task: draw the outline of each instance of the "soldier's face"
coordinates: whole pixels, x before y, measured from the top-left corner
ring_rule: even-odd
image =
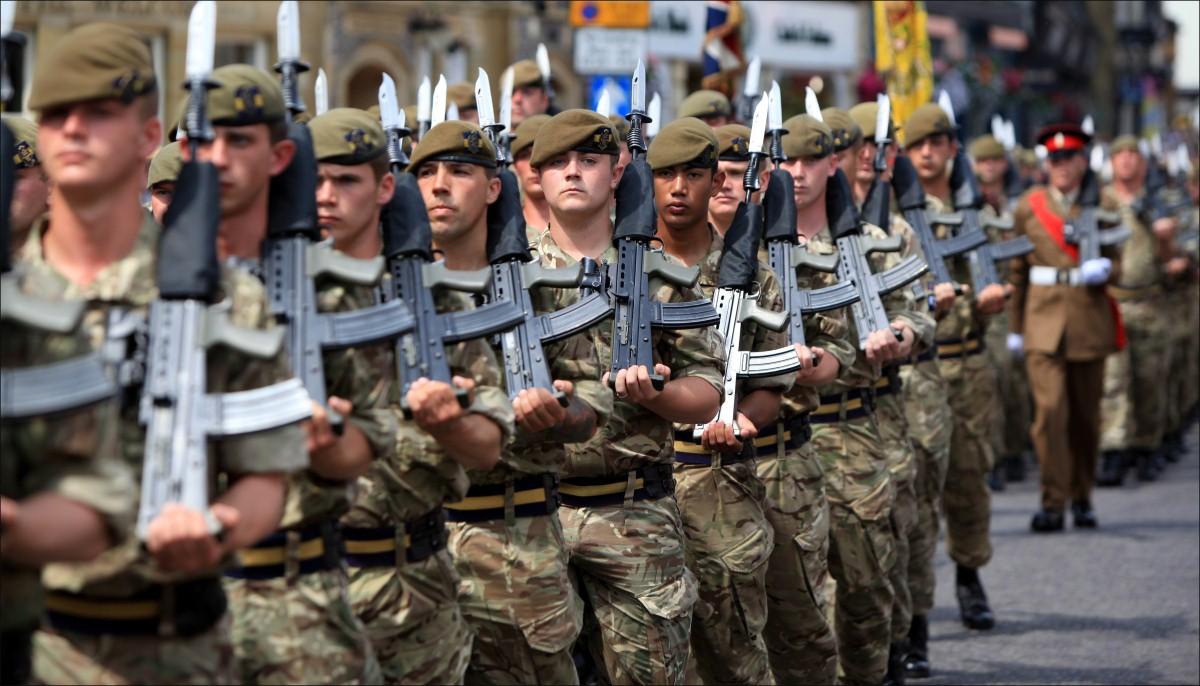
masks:
[[[154,185],[151,191],[150,201],[152,214],[157,222],[161,225],[163,222],[163,218],[171,203],[176,185],[174,181],[163,181]]]
[[[979,179],[980,183],[987,185],[999,183],[1003,178],[1004,174],[1007,169],[1007,160],[1003,157],[998,157],[980,160],[975,161],[975,172]]]
[[[957,144],[947,134],[941,133],[928,136],[906,148],[906,152],[916,169],[919,177],[922,181],[932,181],[940,178],[947,173],[949,160],[954,156],[957,150]]]
[[[513,90],[511,101],[512,105],[511,116],[514,129],[525,118],[546,112],[549,107],[549,98],[545,89],[537,86],[524,86]]]
[[[268,192],[271,178],[281,173],[290,163],[295,151],[294,143],[287,139],[272,143],[268,124],[254,124],[243,126],[214,126],[215,137],[212,142],[201,146],[198,151],[199,160],[211,162],[219,172],[221,203],[221,214],[223,218],[240,215],[256,205]],[[190,147],[184,138],[180,148],[185,161],[191,158]]]
[[[749,161],[729,161],[723,160],[718,162],[718,187],[715,194],[709,204],[709,214],[716,219],[715,223],[721,226],[727,226],[740,202],[744,199],[743,179]],[[754,201],[759,201],[769,179],[770,169],[768,165],[763,164],[759,177],[760,190],[754,193]]]
[[[316,193],[318,224],[334,238],[334,248],[342,250],[358,241],[365,232],[378,230],[380,210],[391,199],[395,184],[391,175],[386,173],[378,180],[371,164],[346,165],[319,163]]]
[[[1067,156],[1063,156],[1052,154],[1047,157],[1047,170],[1050,184],[1061,192],[1068,192],[1078,187],[1087,169],[1088,161],[1081,152],[1076,152]]]
[[[846,149],[839,153],[835,153],[836,163],[842,170],[848,179],[853,179],[857,180],[857,168],[859,164],[859,158],[862,153],[863,144],[860,140],[860,142]]]
[[[138,179],[144,187],[147,160],[153,154],[162,133],[161,123],[157,116],[147,116],[142,102],[124,103],[116,99],[104,99],[72,104],[43,111],[39,119],[38,154],[46,174],[55,187],[66,193],[108,193],[119,180]]]
[[[478,125],[479,121],[478,114],[478,110],[473,107],[472,108],[459,110],[459,120],[471,123]]]
[[[617,164],[617,158],[610,155],[572,151],[546,161],[539,170],[539,176],[546,201],[555,213],[563,215],[590,216],[598,212],[607,212],[609,203],[623,171]]]
[[[724,115],[714,115],[698,117],[714,129],[731,123],[730,118]]]
[[[532,152],[531,146],[520,153],[514,160],[513,165],[525,197],[540,200],[544,199],[543,191],[540,181],[538,171],[532,167],[530,163]]]
[[[1122,150],[1112,155],[1112,163],[1113,175],[1115,179],[1126,183],[1134,181],[1139,177],[1142,170],[1143,162],[1142,158],[1139,152],[1135,150]]]
[[[715,174],[711,169],[688,168],[683,165],[655,170],[653,176],[655,203],[660,227],[682,230],[705,224],[707,220],[709,201],[720,189],[724,182],[724,174],[718,170]]]
[[[34,221],[47,211],[48,206],[49,184],[41,165],[16,171],[10,215],[13,238],[12,249],[18,248],[23,241],[19,241],[31,227]]]
[[[417,172],[417,180],[423,195],[435,243],[444,244],[460,238],[476,230],[486,231],[486,207],[497,199],[500,191],[500,180],[495,177],[489,178],[484,168],[478,165],[451,161],[434,161],[423,163]]]
[[[822,158],[801,158],[789,159],[780,166],[793,176],[793,193],[798,210],[810,207],[815,202],[823,197],[829,178],[839,169],[832,154]]]

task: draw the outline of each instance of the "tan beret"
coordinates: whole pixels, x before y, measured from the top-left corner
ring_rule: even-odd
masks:
[[[1018,148],[1015,152],[1015,157],[1020,165],[1028,167],[1037,167],[1040,162],[1034,149]]]
[[[82,26],[67,33],[52,47],[43,59],[39,59],[28,102],[29,109],[37,111],[88,100],[116,98],[129,103],[133,98],[155,92],[156,83],[151,56],[145,39],[129,27],[108,23],[95,23]]]
[[[13,157],[13,162],[16,169],[30,168],[39,165],[40,161],[37,156],[37,144],[38,128],[36,124],[30,120],[20,116],[12,115],[3,115],[3,122],[10,130],[13,135],[15,147]]]
[[[363,110],[348,107],[332,109],[312,119],[308,125],[313,141],[317,161],[343,165],[355,165],[368,163],[386,153],[386,138],[378,118]]]
[[[989,134],[976,137],[970,144],[968,150],[970,157],[977,161],[983,160],[1003,158],[1007,155],[1003,146],[996,138]]]
[[[749,143],[751,132],[749,128],[740,124],[728,124],[714,129],[718,142],[718,159],[724,161],[748,161],[750,157]]]
[[[541,127],[535,139],[530,165],[537,168],[552,158],[573,150],[615,156],[621,154],[615,131],[607,118],[591,110],[571,109],[555,115]]]
[[[613,127],[619,142],[623,143],[628,140],[629,126],[629,122],[622,116],[614,113],[609,115],[608,118]]]
[[[859,128],[864,141],[875,142],[876,119],[878,114],[878,103],[871,101],[856,104],[847,113]],[[896,140],[896,134],[897,128],[893,119],[888,122],[888,130],[887,135],[890,140]]]
[[[531,86],[542,87],[546,87],[540,71],[535,61],[530,59],[523,59],[511,65],[513,72],[513,85],[514,89]]]
[[[215,69],[211,78],[220,85],[209,91],[208,108],[209,117],[215,125],[240,126],[277,121],[283,119],[286,113],[282,92],[277,77],[257,67],[245,64],[231,64]]]
[[[954,129],[946,113],[935,103],[927,103],[920,106],[912,113],[904,124],[905,136],[904,142],[906,146],[913,146],[928,137],[937,134],[944,134],[953,137]]]
[[[1114,155],[1119,152],[1126,151],[1131,151],[1140,152],[1138,140],[1134,135],[1125,134],[1118,137],[1113,141],[1109,147],[1110,155]]]
[[[728,99],[723,93],[713,90],[701,90],[688,95],[682,102],[678,111],[678,117],[710,117],[723,116],[728,117],[732,116],[732,108]]]
[[[790,132],[782,138],[783,153],[790,159],[819,159],[829,156],[834,152],[832,131],[827,124],[807,114],[801,114],[792,117],[784,122],[784,128]]]
[[[548,114],[539,114],[525,118],[516,128],[510,146],[511,155],[515,158],[526,150],[530,150],[542,126],[552,118]]]
[[[180,173],[183,163],[180,142],[176,141],[163,146],[159,149],[152,159],[149,168],[147,182],[147,188],[152,188],[161,182],[175,182]]]
[[[431,128],[418,144],[410,161],[409,169],[415,173],[423,163],[434,161],[448,161],[468,163],[490,168],[496,168],[496,150],[481,128],[472,123],[458,120],[449,120]]]
[[[653,171],[682,165],[695,168],[715,169],[717,161],[718,140],[713,128],[700,119],[692,117],[684,117],[673,121],[663,127],[650,145],[647,154],[647,160]]]
[[[473,84],[465,81],[461,81],[447,87],[447,102],[455,104],[460,111],[472,109],[477,109]]]
[[[821,111],[823,121],[830,127],[835,152],[840,152],[860,143],[863,137],[863,130],[847,111],[833,107],[828,107]]]

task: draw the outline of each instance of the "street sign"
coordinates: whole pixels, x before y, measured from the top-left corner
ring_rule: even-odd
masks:
[[[696,63],[702,62],[703,45],[706,32],[707,3],[688,0],[654,0],[651,5],[651,21],[649,27],[651,53],[660,58],[681,59]]]
[[[650,1],[639,1],[572,0],[570,4],[570,24],[575,27],[643,28],[650,25]]]
[[[630,112],[632,93],[632,78],[628,75],[595,75],[589,79],[589,108],[595,110],[602,93],[609,93],[610,113],[624,116]]]
[[[616,29],[591,27],[576,30],[574,36],[574,65],[576,73],[585,74],[614,74],[631,73],[636,67],[638,60],[645,58],[648,47],[648,33],[640,29]]]

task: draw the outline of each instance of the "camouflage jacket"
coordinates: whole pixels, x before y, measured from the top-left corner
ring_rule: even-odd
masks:
[[[128,255],[104,268],[91,283],[83,287],[70,281],[46,261],[41,251],[41,237],[46,228],[44,221],[35,226],[23,252],[27,275],[24,285],[26,291],[47,299],[83,299],[89,301],[83,325],[93,347],[103,344],[108,312],[118,309],[145,315],[158,294],[155,279],[158,240],[162,229],[146,213],[136,242]],[[284,427],[210,442],[208,448],[210,471],[209,491],[214,499],[220,494],[219,484],[236,479],[240,474],[293,472],[307,465],[302,429],[297,424]],[[114,597],[127,597],[152,583],[177,580],[162,573],[134,539],[129,540],[90,563],[76,565],[56,564],[47,567],[43,579],[48,587]],[[285,353],[267,361],[257,360],[223,347],[210,350],[205,358],[208,392],[249,390],[290,378]],[[222,269],[221,286],[232,324],[249,328],[265,328],[269,322],[263,285],[254,276],[238,270]],[[137,402],[125,402],[120,412],[118,448],[137,480],[141,477],[145,431],[138,421]]]
[[[936,338],[940,340],[962,339],[982,336],[987,323],[987,317],[979,313],[975,304],[975,294],[973,290],[956,297],[952,308],[937,321]],[[951,275],[957,283],[968,286],[973,286],[968,259],[966,255],[946,261]],[[926,212],[932,216],[948,212],[950,208],[935,196],[926,194]],[[944,224],[930,222],[936,239],[945,239],[953,236],[953,228]]]
[[[394,350],[378,350],[378,356],[369,365],[379,377],[380,386],[374,391],[388,397],[394,437],[393,449],[375,460],[366,475],[358,479],[351,510],[341,518],[342,525],[354,527],[374,527],[389,526],[424,514],[445,503],[459,500],[465,495],[469,482],[465,470],[446,454],[439,444],[413,421],[405,419],[400,408],[401,390],[395,372]],[[448,363],[453,374],[473,378],[477,384],[469,411],[487,416],[500,427],[506,443],[513,434],[513,410],[501,386],[500,372],[494,354],[485,340],[476,339],[447,346]],[[439,311],[459,311],[473,306],[469,296],[451,291],[438,291],[434,296]]]
[[[1122,288],[1133,290],[1151,287],[1162,283],[1165,277],[1162,261],[1158,253],[1156,237],[1151,229],[1151,222],[1143,221],[1148,217],[1139,211],[1139,201],[1145,198],[1144,188],[1131,202],[1123,202],[1112,185],[1105,187],[1103,193],[1106,204],[1119,206],[1123,223],[1131,229],[1131,236],[1121,247],[1121,275],[1120,284]]]
[[[588,443],[567,447],[568,466],[564,473],[571,476],[594,476],[624,473],[654,463],[672,463],[674,455],[672,426],[669,421],[638,405],[614,399],[612,415],[603,429]],[[721,392],[723,379],[723,350],[714,328],[673,331],[656,329],[652,337],[655,362],[670,366],[672,379],[691,377],[703,378]],[[548,230],[538,238],[536,248],[543,266],[568,267],[578,262],[557,246]],[[611,322],[607,321],[592,329],[601,371],[607,371],[611,357]],[[654,296],[661,302],[682,302],[702,297],[697,289],[660,285]],[[601,261],[616,261],[617,250],[610,246],[600,257]],[[569,294],[572,302],[578,299],[578,292]]]

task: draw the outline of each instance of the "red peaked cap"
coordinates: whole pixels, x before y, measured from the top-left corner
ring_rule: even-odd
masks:
[[[1083,150],[1091,142],[1091,136],[1084,132],[1079,125],[1071,123],[1058,123],[1043,127],[1037,134],[1037,142],[1045,147],[1048,152]]]

